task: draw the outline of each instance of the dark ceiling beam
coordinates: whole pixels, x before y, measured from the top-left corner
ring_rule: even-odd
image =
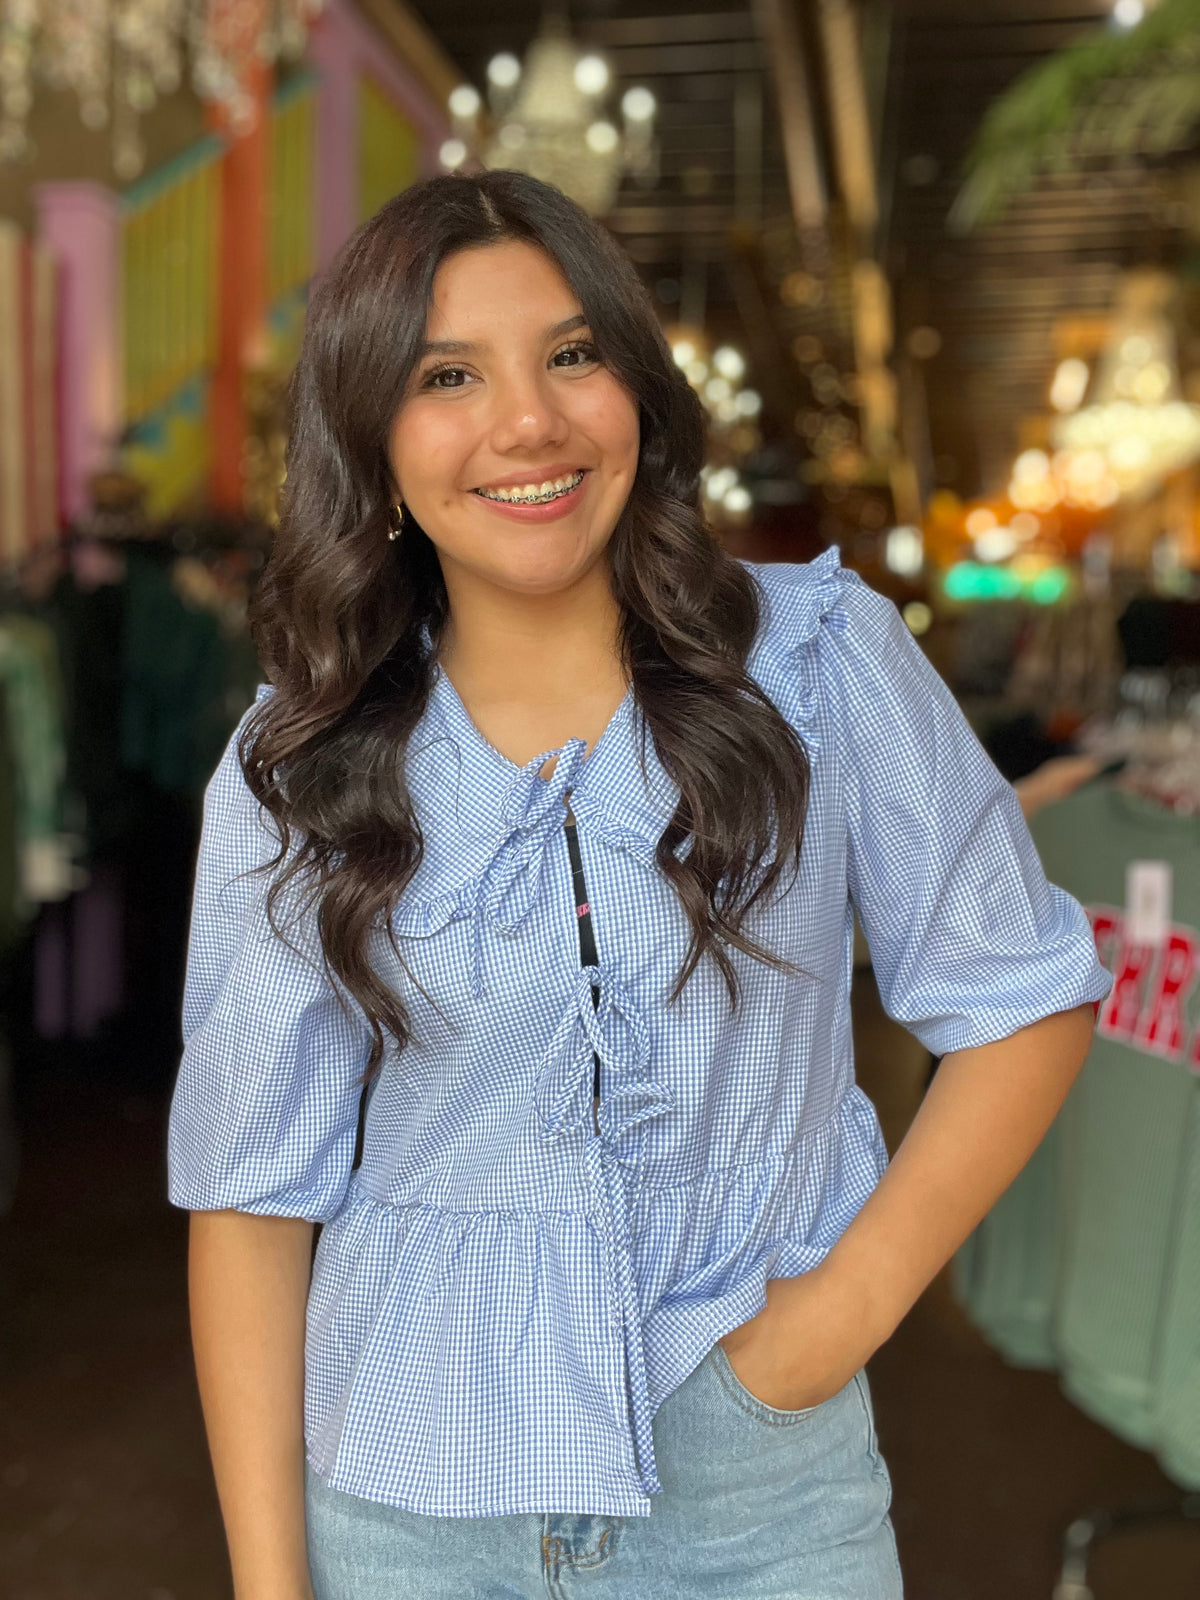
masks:
[[[629,18],[590,18],[579,23],[578,33],[592,42],[614,49],[625,47],[757,38],[749,10],[732,10]]]
[[[961,249],[970,249],[977,242],[1001,236],[1018,225],[1059,221],[1085,227],[1098,216],[1127,216],[1138,218],[1155,209],[1155,198],[1144,192],[1101,190],[1071,190],[1035,206],[1013,207],[1001,223],[992,224],[973,233],[967,242],[962,235],[949,235]],[[914,199],[905,200],[906,214],[914,221],[944,218],[946,204],[935,199]]]
[[[1023,308],[1032,310],[1052,296],[1066,304],[1072,303],[1079,295],[1104,292],[1111,279],[1095,275],[1080,283],[1078,292],[1064,292],[1061,277],[1032,277],[996,287],[977,288],[973,284],[966,293],[960,284],[941,285],[935,313],[916,317],[916,321],[931,320],[943,331],[953,327],[967,327],[982,318]],[[1014,337],[1019,335],[1019,329],[1014,329]]]
[[[839,190],[850,222],[860,235],[860,249],[869,250],[879,217],[873,145],[861,51],[858,14],[848,0],[819,0],[818,11]]]
[[[1072,306],[1085,303],[1088,297],[1081,289],[1079,293],[1064,293],[1057,285],[1048,285],[1023,291],[1013,290],[979,297],[973,301],[970,310],[970,325],[976,326],[991,317],[998,320],[1019,311],[1026,317],[1039,312],[1054,312],[1069,310]],[[1014,339],[1018,338],[1021,330],[1015,326],[1013,330]],[[965,317],[959,325],[966,325]]]
[[[727,237],[726,269],[742,325],[745,329],[756,385],[773,413],[786,421],[792,417],[805,397],[797,366],[789,355],[782,355],[778,313],[781,308],[764,263],[760,237],[752,229],[734,228]]]
[[[1084,249],[1071,237],[1049,233],[1016,235],[1012,240],[996,241],[993,246],[980,248],[970,259],[989,271],[995,271],[1000,263],[1011,262],[1013,271],[1019,274],[1022,261],[1031,255],[1038,257],[1038,270],[1045,270],[1048,258],[1053,260],[1059,269],[1059,276],[1070,272],[1076,260],[1081,268],[1101,266],[1111,261],[1141,253],[1131,242],[1126,231],[1112,230],[1097,234]]]
[[[693,202],[686,201],[673,205],[663,203],[619,205],[607,214],[606,221],[615,231],[654,235],[722,231],[733,221],[732,196],[729,203]]]
[[[649,47],[634,46],[606,51],[613,71],[620,78],[649,76],[664,77],[710,73],[727,73],[763,67],[762,49],[757,41],[734,40],[699,44],[677,44]]]
[[[920,54],[914,62],[914,76],[919,78],[925,70],[953,62],[960,62],[965,75],[1000,61],[1030,62],[1079,40],[1079,28],[1052,21],[1044,23],[1023,21],[1005,25],[990,24],[959,30],[943,26],[911,29],[908,37]]]
[[[915,31],[928,27],[951,33],[967,34],[976,28],[1014,25],[1043,26],[1058,23],[1071,25],[1077,35],[1081,28],[1103,22],[1111,12],[1111,0],[975,0],[970,9],[963,9],[962,0],[897,0],[897,12],[906,25]]]
[[[818,149],[813,109],[797,21],[789,0],[753,0],[753,14],[770,63],[779,116],[794,220],[802,239],[810,242],[823,237],[827,218],[827,195]]]

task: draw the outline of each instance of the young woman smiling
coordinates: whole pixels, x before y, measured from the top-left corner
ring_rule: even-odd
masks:
[[[698,510],[704,422],[631,265],[604,230],[552,187],[500,170],[418,183],[360,228],[313,294],[297,376],[283,513],[253,623],[267,676],[209,786],[195,892],[180,1067],[169,1134],[170,1199],[191,1211],[190,1281],[196,1368],[239,1600],[382,1600],[554,1595],[894,1600],[902,1587],[864,1364],[1020,1168],[1050,1123],[1087,1053],[1094,1006],[1111,988],[1080,906],[1044,878],[1017,803],[895,610],[828,551],[813,563],[758,567],[725,554]],[[857,908],[886,1008],[943,1060],[921,1111],[889,1168],[872,1106],[855,1085],[848,999]]]

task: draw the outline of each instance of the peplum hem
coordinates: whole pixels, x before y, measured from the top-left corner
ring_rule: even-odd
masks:
[[[414,1512],[458,1516],[538,1512],[647,1516],[658,1486],[649,1441],[648,1419],[719,1338],[764,1307],[767,1278],[802,1274],[823,1259],[873,1188],[887,1160],[873,1107],[851,1086],[831,1118],[776,1158],[710,1172],[663,1190],[642,1186],[632,1205],[622,1195],[578,1210],[451,1211],[428,1204],[388,1205],[353,1184],[343,1209],[321,1234],[306,1315],[305,1448],[314,1471],[331,1487]],[[585,1150],[601,1163],[602,1143],[591,1137]],[[625,1188],[620,1166],[611,1164],[609,1182]]]
[[[767,1279],[803,1275],[824,1260],[873,1191],[887,1166],[888,1156],[873,1105],[855,1084],[847,1091],[829,1121],[803,1138],[786,1156],[711,1175],[682,1195],[673,1191],[655,1198],[660,1244],[654,1255],[664,1288],[646,1314],[644,1326],[650,1407],[655,1411],[719,1339],[765,1308]],[[713,1230],[702,1261],[695,1261],[690,1239],[702,1216]]]

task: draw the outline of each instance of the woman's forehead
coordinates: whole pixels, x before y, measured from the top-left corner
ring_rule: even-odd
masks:
[[[521,240],[505,240],[455,251],[440,263],[434,277],[426,313],[427,330],[436,334],[435,324],[451,316],[458,318],[494,316],[497,304],[504,308],[506,322],[512,314],[534,308],[549,322],[580,310],[579,300],[559,265],[539,247]]]

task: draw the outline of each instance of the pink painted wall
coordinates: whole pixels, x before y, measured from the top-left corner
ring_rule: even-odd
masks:
[[[120,334],[120,197],[93,182],[54,182],[38,185],[33,192],[38,241],[58,261],[60,290],[59,328],[61,489],[62,515],[70,521],[90,510],[88,478],[109,464],[122,424],[122,384]]]
[[[419,131],[422,143],[422,176],[439,171],[437,151],[450,132],[449,115],[393,55],[388,44],[347,0],[328,0],[309,41],[308,57],[321,75],[317,101],[316,154],[317,173],[316,270],[320,274],[357,224],[357,86],[360,75],[368,71]]]

